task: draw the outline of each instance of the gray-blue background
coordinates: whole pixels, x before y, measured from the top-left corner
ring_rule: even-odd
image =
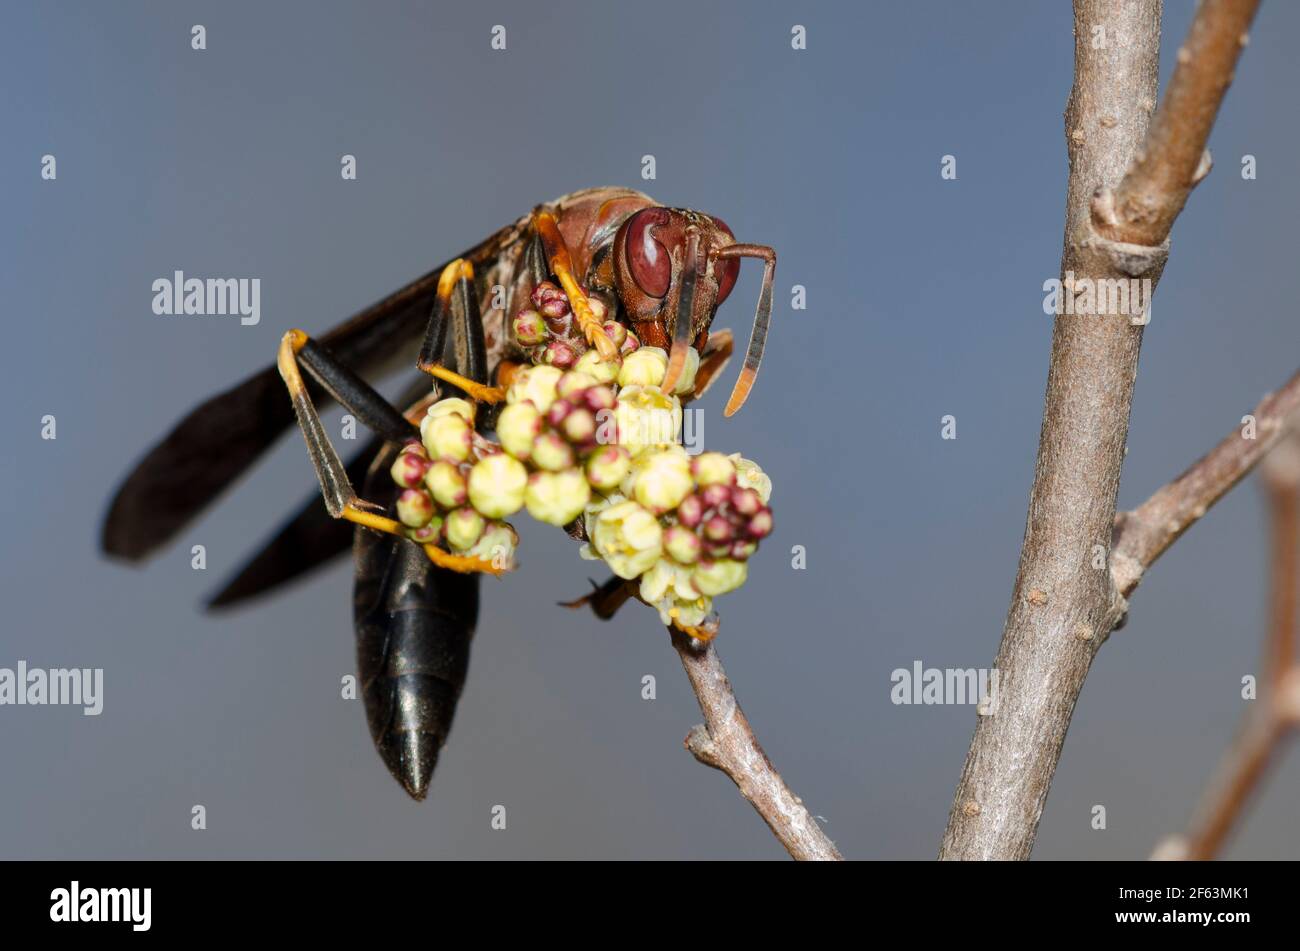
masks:
[[[1058,274],[1066,169],[1062,124],[1073,54],[1069,3],[659,3],[641,4],[7,4],[0,36],[0,177],[5,429],[1,665],[105,667],[104,715],[63,708],[0,708],[0,855],[24,857],[779,857],[780,849],[724,777],[693,762],[680,743],[699,713],[661,628],[644,608],[609,626],[551,605],[584,589],[589,567],[561,533],[525,524],[522,571],[489,583],[466,691],[428,803],[411,803],[373,753],[359,704],[339,699],[339,678],[353,669],[349,567],[342,564],[256,609],[210,620],[195,606],[313,483],[296,435],[143,571],[102,561],[94,544],[106,496],[141,452],[195,402],[269,361],[285,328],[321,331],[540,202],[590,184],[624,184],[725,217],[739,238],[779,249],[777,306],[764,374],[743,414],[722,420],[723,386],[707,398],[706,443],[757,458],[775,478],[777,527],[742,592],[725,598],[721,654],[769,754],[849,857],[933,857],[975,717],[972,708],[892,706],[889,677],[894,667],[990,665],[1013,581],[1039,425],[1051,324],[1041,311],[1042,281]],[[1300,7],[1266,3],[1211,144],[1219,164],[1180,218],[1143,353],[1120,504],[1133,506],[1212,444],[1300,363],[1294,299],[1299,134],[1292,115]],[[1257,668],[1265,591],[1263,518],[1257,488],[1247,483],[1165,557],[1134,598],[1130,623],[1102,650],[1080,704],[1042,825],[1036,857],[1141,857],[1184,821],[1243,711],[1238,680]],[[262,321],[155,317],[151,282],[180,267],[193,275],[262,278]],[[1264,858],[1300,855],[1294,808],[1300,761],[1279,769],[1229,854]],[[746,334],[759,279],[749,264],[718,322]],[[1161,75],[1166,78],[1192,4],[1167,4]],[[340,180],[341,154],[358,156],[359,181]],[[789,286],[807,286],[808,310],[790,312]],[[808,50],[790,50],[791,24],[808,26]],[[39,179],[42,154],[57,155],[58,181]],[[43,414],[57,415],[58,441],[38,438]],[[806,545],[808,570],[793,571],[784,552]],[[507,26],[508,51],[489,50],[489,29]],[[190,50],[191,24],[207,26],[208,50]],[[640,156],[657,156],[657,181],[640,181]],[[1258,156],[1258,181],[1239,177],[1242,154]],[[194,543],[208,547],[208,571],[188,567]],[[938,438],[943,414],[958,417],[957,441]],[[207,806],[208,830],[190,831],[193,803]],[[940,180],[941,155],[957,156],[958,180]],[[1092,805],[1106,805],[1109,829],[1090,830]],[[508,830],[489,828],[494,804],[508,807]],[[643,675],[657,677],[658,700],[639,698]]]

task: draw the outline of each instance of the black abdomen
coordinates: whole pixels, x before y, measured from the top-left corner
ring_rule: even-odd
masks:
[[[424,799],[439,752],[448,736],[467,671],[470,644],[478,614],[478,576],[459,574],[435,567],[416,543],[358,527],[355,538],[356,581],[354,589],[354,616],[360,684],[372,739],[387,767],[415,800]],[[397,492],[388,474],[396,449],[381,451],[371,468],[361,497],[387,505]]]

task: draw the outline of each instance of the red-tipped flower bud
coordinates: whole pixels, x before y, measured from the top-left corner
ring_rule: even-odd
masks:
[[[738,561],[745,561],[756,552],[758,546],[756,542],[744,540],[736,540],[731,545],[729,552],[729,557]]]
[[[422,452],[404,451],[399,453],[390,470],[391,476],[396,484],[406,489],[413,489],[419,486],[429,465],[427,458]]]
[[[750,488],[733,488],[731,495],[731,504],[734,510],[744,516],[753,516],[764,506],[757,492]]]
[[[404,525],[411,528],[418,528],[428,524],[434,515],[434,508],[433,501],[427,493],[419,489],[409,488],[401,491],[396,504],[396,509],[399,521]]]
[[[692,529],[699,525],[703,517],[705,507],[699,495],[692,494],[683,499],[679,504],[677,510],[678,521],[683,525]]]
[[[615,321],[608,321],[602,326],[606,334],[617,347],[622,348],[628,337],[628,332],[625,326]]]
[[[589,410],[579,409],[569,413],[563,421],[562,430],[565,436],[574,443],[583,444],[590,442],[595,437],[596,429],[596,421],[594,416]]]
[[[566,299],[560,298],[551,298],[539,305],[538,309],[542,315],[550,321],[559,319],[565,317],[569,314],[569,305]]]
[[[729,501],[731,497],[731,490],[729,486],[715,484],[703,488],[699,494],[705,508],[714,509]]]
[[[550,471],[558,471],[569,468],[574,465],[574,453],[572,448],[558,433],[547,431],[535,438],[530,457],[531,462],[539,468]]]
[[[617,488],[630,470],[630,455],[625,448],[615,445],[607,445],[592,453],[587,462],[586,471],[588,481],[597,489],[607,491]]]
[[[664,533],[664,548],[671,557],[680,564],[692,564],[698,560],[702,549],[702,545],[698,536],[692,531],[680,525],[674,525],[667,528]]]
[[[565,296],[560,288],[552,282],[548,281],[541,281],[534,289],[531,295],[531,302],[535,307],[539,307],[547,301],[558,298],[565,299]]]
[[[573,404],[564,399],[560,399],[553,403],[547,413],[547,422],[552,426],[558,428],[562,425],[565,419],[573,409]]]
[[[747,527],[748,534],[755,539],[761,539],[770,534],[773,529],[773,521],[771,509],[764,506],[750,518]]]
[[[569,344],[558,340],[552,340],[546,347],[543,360],[547,364],[562,369],[567,369],[573,366],[577,360],[578,354]]]
[[[711,542],[719,543],[732,541],[734,530],[729,520],[720,515],[714,515],[705,521],[702,529],[705,539]]]
[[[615,407],[617,399],[611,387],[602,385],[588,388],[582,394],[582,401],[588,409],[594,413],[603,410],[611,410]]]
[[[527,309],[519,312],[514,319],[513,328],[518,342],[524,346],[532,346],[540,344],[546,340],[547,328],[540,313],[535,310]]]

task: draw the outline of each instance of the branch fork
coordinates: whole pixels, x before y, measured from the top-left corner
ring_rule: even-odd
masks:
[[[1139,244],[1119,239],[1113,236],[1121,233],[1122,224],[1115,207],[1115,193],[1111,188],[1101,187],[1094,191],[1089,208],[1090,213],[1081,224],[1075,238],[1075,245],[1082,250],[1091,250],[1101,257],[1099,263],[1104,271],[1117,272],[1133,278],[1149,277],[1154,281],[1158,280],[1167,260],[1170,248],[1170,241],[1168,236],[1158,245]]]

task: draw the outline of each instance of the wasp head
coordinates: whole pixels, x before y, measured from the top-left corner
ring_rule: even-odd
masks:
[[[752,386],[762,354],[771,307],[771,289],[776,253],[769,247],[737,243],[731,229],[719,218],[683,208],[649,207],[635,213],[624,222],[616,233],[613,250],[613,278],[625,317],[644,344],[672,349],[664,388],[671,389],[685,362],[687,349],[693,345],[702,352],[716,311],[736,285],[741,257],[756,257],[766,261],[763,287],[745,364],[725,413],[729,416],[739,409]]]

